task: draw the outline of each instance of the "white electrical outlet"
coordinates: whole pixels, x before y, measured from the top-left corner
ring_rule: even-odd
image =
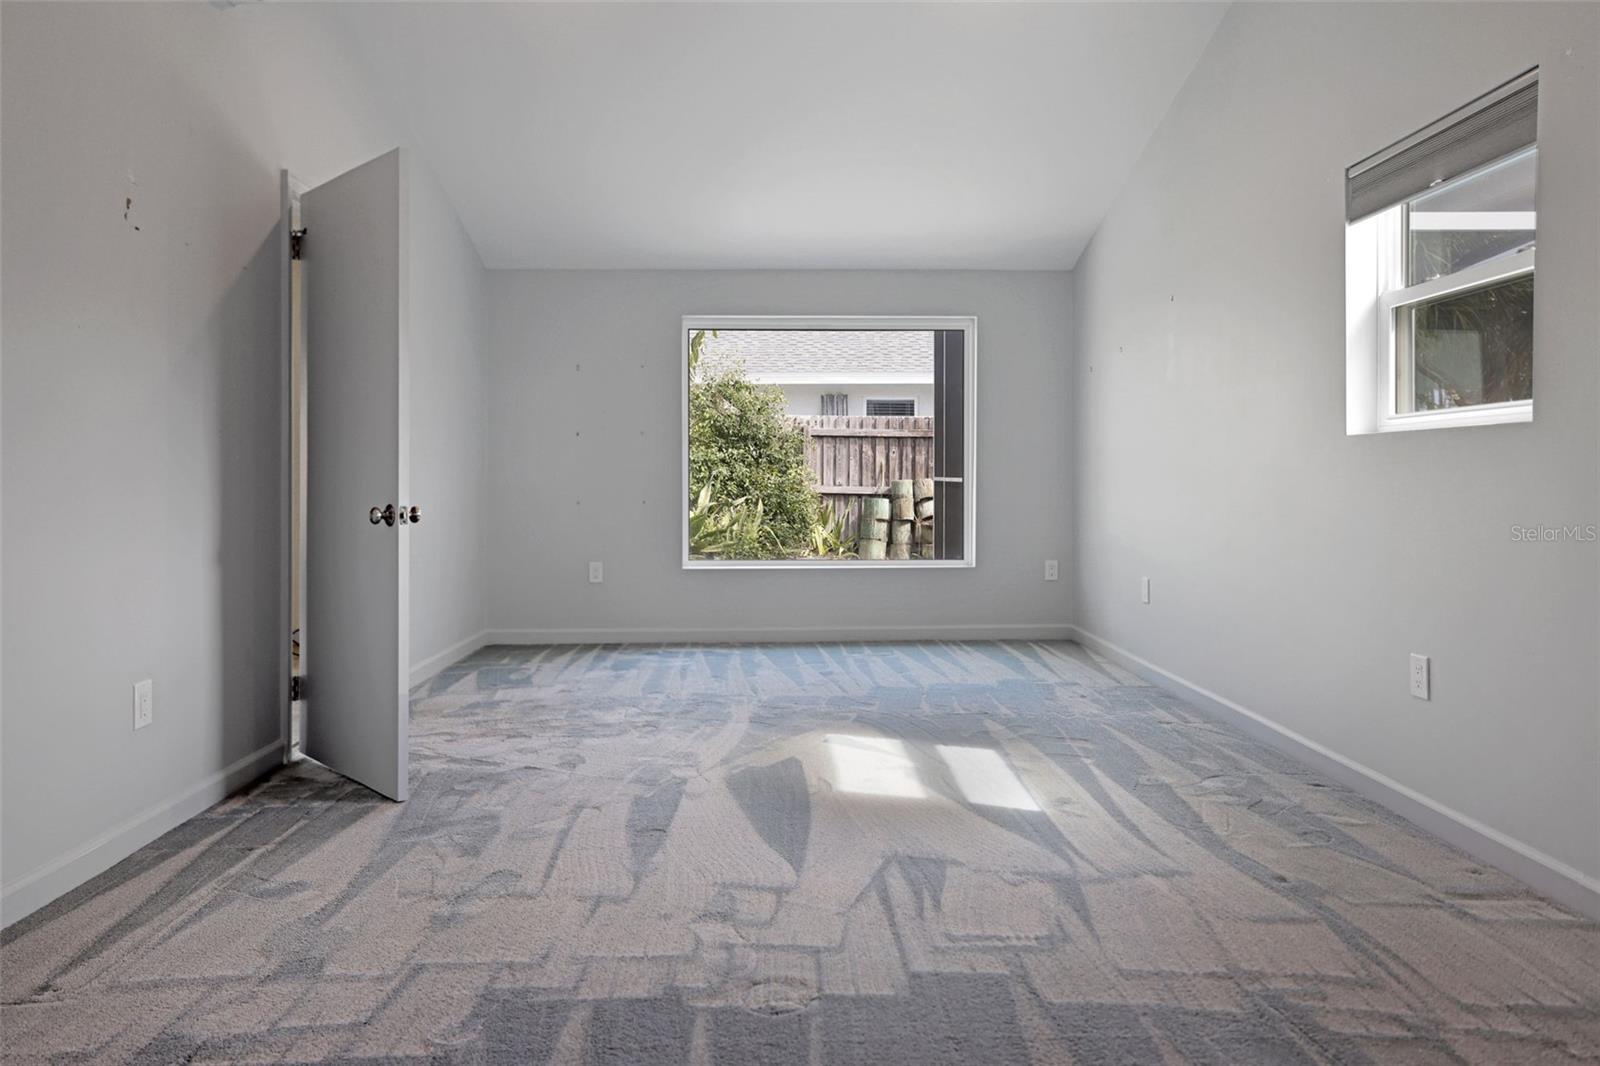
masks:
[[[591,561],[588,565],[588,581],[591,583],[603,583],[603,566],[602,562],[596,561]]]
[[[1058,560],[1046,560],[1044,566],[1044,579],[1047,581],[1054,581],[1058,580],[1059,573]]]
[[[1146,604],[1151,604],[1151,580],[1148,576],[1141,579],[1141,603]]]
[[[1413,697],[1423,700],[1430,700],[1430,661],[1427,656],[1413,653],[1410,657],[1410,693]]]
[[[146,679],[138,682],[133,686],[133,730],[139,730],[153,723],[153,680]]]

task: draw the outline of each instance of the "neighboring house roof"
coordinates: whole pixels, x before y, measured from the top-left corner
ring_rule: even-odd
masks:
[[[713,374],[740,365],[752,379],[792,381],[875,380],[933,380],[933,332],[924,330],[725,330],[707,338],[702,353],[702,369]]]

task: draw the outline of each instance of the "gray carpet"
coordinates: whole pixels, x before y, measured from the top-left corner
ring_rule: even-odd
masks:
[[[7,930],[0,945],[4,1055],[8,1061],[204,1062],[355,1061],[920,1066],[1011,1063],[1592,1062],[1600,1058],[1600,930],[1385,812],[1068,643],[840,645],[835,646],[486,648],[413,694],[412,801],[393,805],[302,762],[182,826],[75,893]]]

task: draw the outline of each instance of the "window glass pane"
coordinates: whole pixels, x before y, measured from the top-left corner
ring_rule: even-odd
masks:
[[[938,351],[948,329],[748,329],[690,330],[688,522],[691,560],[882,560],[888,562],[964,558],[960,536],[942,535],[936,487],[939,449],[953,431],[959,449],[962,408],[936,406]],[[960,499],[945,504],[960,519]]]
[[[1417,284],[1535,243],[1535,195],[1537,154],[1531,149],[1435,188],[1409,202],[1407,214],[1408,246],[1408,284]]]
[[[1398,310],[1398,315],[1410,317],[1410,358],[1398,360],[1397,394],[1400,412],[1434,410],[1531,399],[1534,278],[1530,273],[1499,284]]]

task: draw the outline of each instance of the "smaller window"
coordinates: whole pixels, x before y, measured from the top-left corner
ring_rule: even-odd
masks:
[[[865,400],[866,408],[866,415],[872,417],[916,416],[916,402],[914,398],[902,399],[870,399]]]
[[[1528,150],[1440,186],[1402,205],[1404,237],[1404,286],[1383,292],[1381,302],[1393,319],[1394,412],[1396,416],[1490,405],[1532,403],[1536,149]]]
[[[1534,280],[1536,221],[1538,78],[1535,69],[1347,170],[1347,431],[1351,433],[1526,421],[1532,419]]]

